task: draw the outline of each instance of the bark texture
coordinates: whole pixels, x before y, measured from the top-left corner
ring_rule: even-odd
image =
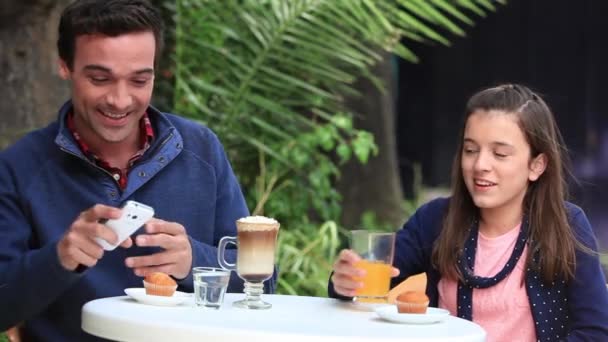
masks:
[[[57,59],[56,46],[58,21],[62,10],[70,1],[66,0],[1,0],[0,5],[0,93],[0,149],[5,147],[30,130],[40,127],[54,119],[59,106],[69,97],[68,84],[60,79],[57,70]]]

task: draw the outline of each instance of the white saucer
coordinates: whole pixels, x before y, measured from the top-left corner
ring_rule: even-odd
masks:
[[[385,320],[396,323],[417,324],[428,324],[437,323],[442,321],[449,316],[449,311],[444,309],[429,307],[425,314],[399,313],[398,314],[397,307],[394,305],[376,308],[375,311],[379,317]]]
[[[150,295],[146,294],[145,288],[128,288],[124,290],[127,295],[139,302],[146,304],[160,306],[173,306],[178,305],[184,302],[190,298],[192,298],[192,294],[190,294],[178,291],[175,291],[174,295],[170,297],[166,296],[162,296]]]

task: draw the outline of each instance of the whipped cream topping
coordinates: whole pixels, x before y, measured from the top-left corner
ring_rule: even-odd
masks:
[[[248,216],[239,219],[238,222],[247,223],[253,223],[272,224],[277,224],[278,222],[277,220],[263,216]]]

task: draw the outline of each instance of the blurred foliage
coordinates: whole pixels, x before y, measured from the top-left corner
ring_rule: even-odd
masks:
[[[319,226],[315,223],[305,222],[293,226],[279,234],[279,256],[278,261],[279,273],[278,287],[281,293],[296,295],[326,296],[327,280],[334,260],[341,244],[339,235],[340,229],[334,221],[328,221]]]
[[[164,39],[164,50],[157,62],[156,69],[154,87],[154,95],[152,99],[153,105],[158,109],[162,111],[169,112],[173,110],[174,79],[172,70],[173,66],[173,62],[172,57],[175,45],[174,36],[172,28],[175,26],[173,9],[164,5],[167,3],[174,3],[174,0],[149,0],[153,5],[159,8],[166,28],[166,33]]]
[[[415,63],[419,60],[402,42],[408,39],[424,43],[450,45],[445,35],[465,35],[461,26],[472,25],[471,16],[482,16],[495,9],[496,1],[487,0],[178,0],[165,2],[174,22],[173,68],[163,72],[174,80],[174,110],[213,128],[223,143],[243,188],[249,206],[254,213],[274,217],[282,223],[278,257],[280,269],[279,292],[306,295],[324,295],[331,264],[344,237],[344,231],[336,222],[340,215],[340,197],[333,184],[339,173],[339,165],[354,157],[363,164],[378,152],[372,135],[353,126],[353,114],[343,105],[344,95],[360,95],[352,85],[358,77],[367,77],[382,90],[383,84],[370,73],[370,67],[381,59],[375,51],[386,50]],[[370,215],[363,217],[379,225],[381,219]]]
[[[412,181],[414,198],[407,199],[402,202],[402,207],[405,214],[405,220],[407,220],[410,216],[414,214],[417,209],[426,199],[426,191],[423,187],[422,180],[422,169],[420,163],[415,163],[412,165],[413,171],[413,179]],[[366,211],[361,215],[360,224],[357,229],[367,229],[379,231],[395,231],[396,228],[389,223],[385,222],[372,211]]]

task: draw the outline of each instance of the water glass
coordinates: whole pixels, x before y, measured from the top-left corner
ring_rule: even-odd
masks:
[[[193,270],[194,292],[195,296],[195,304],[202,307],[214,309],[219,309],[222,304],[228,286],[230,275],[230,270],[225,270],[220,268],[206,267],[194,267]]]

